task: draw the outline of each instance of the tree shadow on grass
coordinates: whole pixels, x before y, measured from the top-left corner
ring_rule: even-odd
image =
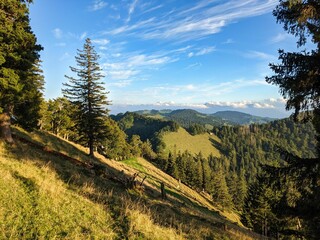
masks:
[[[167,187],[167,193],[168,199],[165,200],[161,199],[161,193],[158,187],[154,187],[144,184],[143,189],[129,190],[125,181],[133,176],[125,173],[108,164],[97,159],[94,160],[95,164],[92,169],[83,165],[78,165],[62,156],[55,155],[24,143],[17,141],[15,146],[7,146],[7,151],[16,159],[23,161],[31,161],[39,167],[48,166],[55,172],[61,180],[67,184],[68,188],[76,192],[86,198],[103,206],[113,219],[115,223],[113,227],[118,236],[118,239],[128,239],[130,234],[130,220],[125,208],[132,206],[138,207],[138,211],[143,211],[148,208],[147,214],[151,215],[153,221],[159,225],[165,227],[170,227],[187,234],[189,238],[214,239],[219,235],[233,236],[233,232],[239,232],[238,235],[251,235],[254,234],[229,222],[223,217],[216,212],[202,206],[195,201]],[[88,191],[84,190],[88,187],[94,188],[94,191]],[[256,235],[253,239],[260,239]],[[189,211],[190,207],[193,211]]]
[[[225,153],[225,152],[223,148],[222,149],[222,144],[215,140],[216,139],[210,138],[209,139],[210,141],[213,146],[214,147],[219,150],[219,152],[223,153],[224,155]]]

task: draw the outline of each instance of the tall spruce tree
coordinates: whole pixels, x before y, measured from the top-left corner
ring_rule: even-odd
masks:
[[[0,134],[2,138],[9,142],[13,141],[10,128],[12,115],[16,116],[18,120],[24,127],[31,128],[35,127],[39,118],[40,104],[42,100],[42,90],[44,82],[39,70],[39,53],[43,48],[36,43],[36,37],[31,29],[29,16],[28,3],[32,3],[32,0],[0,0]]]
[[[287,165],[285,167],[275,168],[270,167],[268,171],[278,177],[279,181],[287,176],[291,176],[299,193],[300,197],[295,200],[294,204],[285,204],[289,201],[285,197],[281,208],[282,215],[288,215],[295,216],[303,220],[302,227],[302,233],[309,239],[317,239],[320,235],[320,160],[319,156],[320,150],[320,48],[320,4],[319,0],[280,0],[279,4],[273,12],[278,22],[283,23],[286,31],[298,37],[298,47],[304,46],[309,40],[314,44],[313,49],[299,52],[286,52],[282,50],[279,51],[280,64],[270,64],[271,69],[274,71],[274,75],[266,78],[267,82],[278,85],[281,93],[287,100],[286,108],[295,110],[295,116],[297,120],[302,117],[303,121],[311,119],[317,135],[317,143],[318,157],[312,159],[308,158],[301,158],[285,151],[282,152]]]
[[[101,69],[98,62],[99,57],[94,48],[90,39],[87,38],[82,50],[77,50],[77,56],[75,57],[78,68],[70,67],[72,72],[76,73],[77,77],[64,76],[69,79],[69,83],[64,84],[65,88],[62,90],[64,95],[77,109],[77,119],[75,119],[76,126],[80,137],[79,141],[89,147],[89,155],[93,157],[94,155],[94,148],[98,146],[102,142],[103,142],[107,135],[105,123],[108,112],[107,105],[111,104],[107,99],[107,93],[101,80],[104,77],[101,72]]]

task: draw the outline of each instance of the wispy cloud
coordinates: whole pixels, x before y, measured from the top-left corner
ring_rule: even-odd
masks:
[[[280,33],[278,34],[271,39],[270,42],[274,44],[275,43],[283,42],[284,41],[291,37],[292,36],[286,33]]]
[[[201,67],[202,65],[202,64],[198,62],[196,63],[194,63],[189,65],[184,69],[197,69]]]
[[[80,40],[84,40],[87,36],[87,32],[83,32],[80,36]]]
[[[161,4],[159,5],[157,5],[153,7],[149,7],[145,9],[147,10],[143,11],[143,14],[149,13],[154,11],[163,7],[163,5]]]
[[[94,39],[93,38],[92,43],[99,45],[103,45],[103,46],[108,44],[111,42],[107,39]]]
[[[273,55],[258,51],[250,51],[244,54],[244,56],[248,58],[252,58],[256,59],[267,60],[269,61],[275,59],[277,58]]]
[[[139,73],[140,72],[136,70],[132,70],[117,69],[113,70],[112,70],[106,73],[107,76],[114,80],[129,80],[127,79],[131,78]]]
[[[91,5],[88,7],[89,11],[97,11],[104,8],[108,5],[108,3],[102,0],[94,0],[92,4],[93,5]]]
[[[61,39],[63,35],[63,31],[59,28],[55,28],[52,32],[53,32],[54,37],[58,39]]]
[[[115,87],[122,88],[130,85],[132,81],[133,80],[118,80],[120,81],[108,83],[107,86],[110,87]]]
[[[136,7],[139,0],[133,0],[133,1],[129,6],[128,13],[128,17],[126,21],[126,22],[130,22],[132,14],[134,13]]]
[[[236,80],[232,81],[218,84],[208,84],[210,83],[196,84],[189,83],[181,85],[164,84],[145,88],[137,94],[134,98],[142,97],[144,99],[148,99],[153,102],[162,101],[174,101],[178,100],[181,102],[195,102],[206,101],[203,99],[210,99],[215,98],[229,94],[233,94],[241,89],[249,87],[265,85],[268,84],[263,80]]]
[[[276,0],[247,0],[243,1],[233,0],[224,1],[220,2],[215,0],[195,1],[192,5],[188,4],[184,5],[180,8],[165,12],[163,11],[153,15],[154,17],[148,21],[142,20],[131,25],[128,24],[139,0],[134,0],[129,7],[128,21],[122,26],[109,32],[113,34],[134,34],[145,39],[172,39],[180,41],[185,41],[198,39],[220,32],[222,28],[234,22],[243,18],[260,15],[271,11],[279,1]],[[158,8],[161,6],[157,5],[153,8]]]
[[[129,53],[113,53],[109,56],[112,58],[112,62],[106,62],[102,64],[103,69],[108,77],[115,80],[120,80],[118,79],[126,80],[135,77],[143,71],[156,70],[160,67],[168,63],[176,61],[177,60],[166,55],[156,54]]]
[[[236,42],[232,39],[230,38],[229,38],[227,40],[222,43],[223,44],[232,44]]]
[[[215,47],[208,47],[197,51],[198,52],[190,52],[188,55],[188,57],[199,56],[205,55],[210,53],[214,51],[215,51]]]
[[[72,57],[71,56],[68,52],[65,52],[59,59],[59,61],[63,61]]]

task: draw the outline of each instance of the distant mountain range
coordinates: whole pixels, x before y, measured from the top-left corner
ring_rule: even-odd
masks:
[[[220,111],[213,114],[212,115],[212,116],[218,117],[224,120],[235,123],[241,125],[245,125],[255,123],[261,124],[270,122],[276,120],[275,118],[264,117],[254,116],[249,114],[236,111]]]
[[[148,117],[174,121],[185,127],[187,127],[193,124],[199,124],[204,125],[210,129],[210,126],[233,125],[246,125],[255,123],[260,124],[267,123],[277,119],[273,118],[261,117],[248,114],[236,111],[220,111],[213,114],[209,114],[201,113],[197,111],[189,109],[173,110],[167,110],[145,110],[135,111],[135,113]]]

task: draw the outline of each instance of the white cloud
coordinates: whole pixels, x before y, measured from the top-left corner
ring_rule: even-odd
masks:
[[[117,87],[122,88],[130,85],[132,81],[133,80],[128,80],[128,79],[126,80],[121,80],[116,82],[112,82],[107,84],[109,88],[110,87]]]
[[[237,109],[255,108],[260,109],[274,109],[275,107],[275,106],[269,103],[266,103],[265,100],[261,101],[251,101],[246,100],[242,101],[237,101],[233,102],[229,101],[224,102],[222,101],[217,101],[209,102],[205,104],[208,107],[229,107]]]
[[[140,72],[136,70],[132,70],[130,69],[128,70],[116,70],[106,71],[106,75],[112,79],[120,79],[124,80],[124,79],[126,80],[138,74]]]
[[[128,12],[128,17],[126,21],[129,22],[131,19],[131,17],[135,10],[136,6],[138,2],[138,0],[132,0],[134,1],[130,4]]]
[[[202,66],[202,64],[198,62],[191,64],[186,67],[185,69],[196,69]]]
[[[94,39],[93,38],[92,43],[99,45],[107,45],[110,41],[107,39]]]
[[[269,61],[277,58],[273,55],[258,51],[250,51],[243,55],[246,56],[244,57],[259,59],[263,60],[267,60]]]
[[[85,32],[80,35],[80,40],[82,40],[86,38],[87,36],[87,32]]]
[[[246,108],[248,107],[248,103],[247,101],[239,102],[226,102],[217,101],[213,102],[209,102],[204,104],[208,107],[216,107],[214,106],[224,107],[241,108]]]
[[[167,102],[158,102],[153,105],[157,106],[166,107],[185,108],[191,108],[202,109],[206,109],[209,107],[204,104],[198,103],[175,103],[174,101],[171,101]]]
[[[210,84],[206,83],[202,84],[193,84],[189,83],[182,85],[173,85],[165,84],[149,87],[143,89],[143,95],[140,91],[139,96],[144,96],[143,99],[159,99],[156,101],[168,99],[173,100],[178,100],[184,102],[198,102],[205,101],[205,99],[211,99],[215,97],[225,96],[229,94],[232,94],[240,89],[248,87],[252,87],[266,84],[265,81],[255,80],[248,81],[244,80],[237,80],[218,84]],[[241,108],[241,105],[237,106]]]
[[[67,52],[65,52],[59,59],[59,61],[63,61],[70,58],[71,57],[69,53]]]
[[[60,28],[56,28],[52,31],[53,33],[55,38],[60,39],[62,38],[63,34],[62,30]]]
[[[120,53],[116,53],[111,55],[114,57],[118,57],[116,58],[121,57],[122,54]]]
[[[277,0],[248,0],[244,1],[232,0],[225,1],[208,0],[204,1],[194,1],[192,5],[182,5],[182,7],[172,10],[168,12],[162,11],[155,12],[154,17],[146,22],[145,20],[137,22],[132,25],[128,25],[128,20],[126,25],[120,27],[109,32],[113,34],[134,34],[145,39],[173,39],[177,41],[185,41],[197,39],[220,32],[222,28],[243,18],[261,15],[268,12],[271,12],[278,2]],[[134,0],[129,7],[129,21],[138,1]],[[232,43],[230,39],[228,43]]]
[[[208,54],[214,51],[215,51],[215,47],[207,47],[209,48],[205,48],[196,53],[196,56],[199,56]]]
[[[253,104],[254,108],[259,108],[263,109],[270,108],[268,109],[272,108],[275,108],[275,106],[271,104],[265,103],[259,103],[257,102]]]
[[[102,0],[94,0],[91,6],[89,6],[89,10],[91,11],[95,11],[105,8],[108,4],[108,3]]]
[[[189,59],[190,58],[194,56],[199,56],[206,55],[214,51],[215,51],[215,47],[206,47],[208,48],[204,48],[194,53],[195,52],[190,52],[188,55]]]
[[[232,44],[236,42],[232,39],[230,38],[228,39],[221,44]]]
[[[277,43],[282,42],[286,40],[290,37],[291,37],[289,34],[285,33],[279,33],[279,34],[272,38],[270,42],[273,43]]]
[[[149,13],[163,7],[163,5],[156,5],[156,6],[149,8],[149,7],[142,13],[144,14]]]

